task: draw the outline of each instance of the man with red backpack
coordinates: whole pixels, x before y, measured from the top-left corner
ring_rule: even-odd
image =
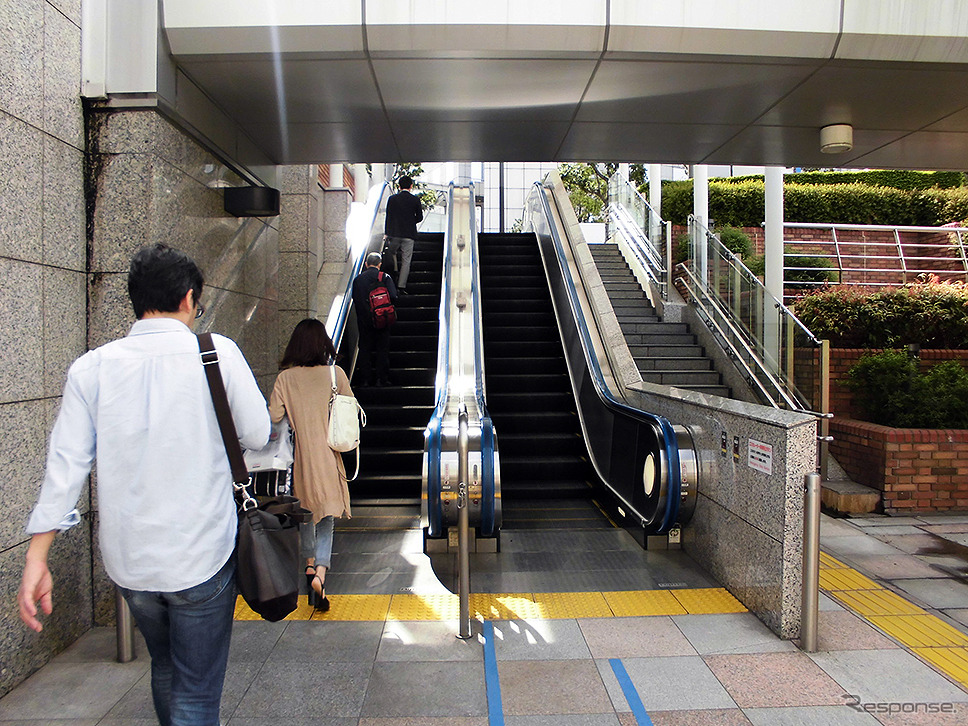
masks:
[[[356,368],[357,372],[355,386],[381,386],[390,385],[389,368],[389,346],[390,328],[396,319],[396,313],[393,305],[396,301],[398,292],[393,280],[388,274],[381,272],[382,256],[377,252],[370,252],[365,259],[365,268],[353,281],[352,294],[359,332],[359,352]]]

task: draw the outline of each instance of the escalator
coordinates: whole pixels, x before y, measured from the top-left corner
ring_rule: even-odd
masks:
[[[353,379],[354,392],[367,415],[367,424],[361,433],[361,463],[359,478],[349,485],[353,504],[419,504],[421,492],[421,471],[424,443],[424,430],[435,405],[434,380],[437,366],[438,328],[442,266],[443,234],[420,234],[416,240],[408,284],[409,295],[400,295],[396,303],[398,318],[392,328],[390,340],[390,374],[392,385],[380,387],[362,387]],[[355,453],[345,458],[348,471],[353,471]],[[396,278],[391,262],[387,259],[382,268]]]
[[[587,454],[548,287],[534,234],[480,234],[480,273],[484,352],[488,407],[500,440],[504,528],[559,526],[567,520],[569,527],[600,527],[608,523],[592,501],[597,477]]]

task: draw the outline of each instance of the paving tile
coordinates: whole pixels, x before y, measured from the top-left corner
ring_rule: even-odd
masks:
[[[809,654],[810,658],[843,688],[844,693],[853,694],[862,702],[968,702],[968,693],[952,683],[907,651],[902,649],[871,651],[845,651]]]
[[[833,705],[842,703],[843,688],[827,675],[806,654],[795,652],[791,653],[769,653],[754,655],[714,655],[703,658],[708,666],[738,705],[742,708],[753,707],[771,707]]]
[[[232,717],[263,718],[273,717],[279,722],[285,722],[292,718],[309,718],[317,714],[350,718],[359,716],[366,692],[371,667],[369,663],[350,662],[346,663],[319,662],[307,667],[288,662],[266,663],[252,682]]]
[[[886,726],[964,726],[968,721],[968,704],[960,703],[922,703],[888,704],[880,710],[900,710],[902,713],[877,713],[876,717],[878,721]],[[872,706],[876,710],[878,705]]]
[[[489,722],[486,717],[448,717],[442,718],[424,717],[384,718],[379,717],[375,718],[359,718],[358,726],[488,726]],[[357,726],[357,722],[354,720],[351,726]],[[229,726],[235,726],[233,721]],[[269,726],[279,726],[274,724]]]
[[[899,588],[933,609],[968,607],[968,585],[949,579],[940,580],[930,579],[913,579],[909,580],[900,580],[894,583]]]
[[[940,525],[949,524],[953,525],[964,524],[968,524],[968,515],[922,515],[917,518],[929,525]]]
[[[290,623],[283,621],[272,623],[261,619],[256,621],[236,621],[233,626],[229,658],[229,662],[264,662]]]
[[[315,717],[311,718],[291,718],[286,720],[286,726],[357,726],[359,720],[355,718],[323,717]],[[279,726],[279,719],[269,718],[233,718],[228,722],[226,726]],[[123,725],[127,726],[127,722]]]
[[[820,592],[818,600],[818,611],[844,611],[843,606],[822,592]]]
[[[879,722],[869,714],[855,711],[843,705],[835,706],[826,706],[766,708],[748,708],[743,711],[754,726],[816,726],[820,723],[824,726],[875,726]]]
[[[331,622],[315,620],[290,622],[268,655],[267,661],[274,664],[283,663],[299,664],[323,662],[343,662],[360,661],[369,663],[374,660],[384,627],[384,622]]]
[[[955,524],[948,523],[946,524],[926,524],[921,527],[925,530],[933,534],[943,535],[951,533],[962,534],[968,533],[968,521]]]
[[[456,717],[485,716],[487,712],[483,663],[439,662],[379,662],[374,664],[360,715],[364,717]]]
[[[926,533],[914,535],[904,535],[885,537],[883,544],[888,545],[909,554],[922,554],[941,553],[939,549],[943,547],[944,541],[935,536]],[[881,552],[862,553],[865,554],[883,554]]]
[[[619,718],[614,712],[605,714],[588,714],[566,715],[561,714],[547,715],[513,716],[509,716],[504,719],[505,726],[620,726]]]
[[[700,656],[671,656],[647,658],[623,658],[622,663],[647,712],[670,710],[735,709],[737,705],[718,681]],[[628,705],[608,660],[600,659],[595,662],[617,711],[631,710]]]
[[[654,726],[747,726],[751,723],[740,709],[710,709],[707,710],[655,711],[648,714]]]
[[[932,567],[915,556],[899,552],[889,555],[856,555],[852,557],[852,563],[859,569],[871,577],[888,580],[922,578],[945,578],[949,576],[947,572]]]
[[[878,538],[903,535],[915,535],[924,534],[923,529],[913,524],[903,525],[892,524],[888,525],[880,525],[870,526],[863,529],[864,533]]]
[[[594,618],[582,619],[578,621],[592,657],[597,658],[619,658],[665,656],[696,655],[696,651],[670,617],[663,616],[658,617],[618,618]]]
[[[899,647],[893,640],[884,635],[864,620],[847,611],[835,612],[831,611],[818,613],[818,651],[863,650],[890,649]]]
[[[573,620],[541,620],[529,621],[513,620],[511,621],[494,621],[494,643],[497,660],[501,662],[516,660],[547,660],[586,659],[592,657],[577,621]]]
[[[103,717],[134,685],[144,674],[143,662],[134,661],[128,664],[64,662],[48,664],[0,700],[0,720],[35,719],[86,719]]]
[[[830,537],[861,536],[865,533],[855,525],[852,520],[837,519],[822,515],[820,523],[820,532],[821,538],[825,540]]]
[[[672,616],[673,621],[700,655],[735,653],[750,653],[795,651],[796,647],[792,642],[781,640],[751,613],[734,613],[736,614]]]
[[[117,629],[113,627],[94,627],[85,633],[69,647],[54,658],[52,662],[56,663],[79,662],[92,662],[115,663],[117,656]],[[125,666],[133,669],[140,666],[146,672],[150,666],[150,660],[144,640],[139,630],[134,629],[135,660]]]
[[[882,526],[911,525],[920,525],[924,521],[922,517],[908,516],[894,516],[886,515],[870,514],[868,515],[852,516],[848,521],[856,526],[864,528]]]
[[[832,552],[836,556],[840,557],[856,555],[889,555],[896,554],[896,550],[892,545],[895,540],[905,540],[916,537],[928,537],[928,535],[912,535],[908,537],[901,537],[891,538],[890,544],[862,534],[851,536],[822,537],[824,550]]]
[[[483,650],[480,632],[480,623],[473,621],[471,627],[472,638],[464,640],[458,637],[460,630],[458,621],[429,622],[425,621],[391,621],[386,623],[376,657],[377,661],[483,661]]]
[[[945,615],[957,624],[961,626],[968,626],[968,608],[953,608],[943,610],[943,614]],[[960,628],[964,631],[965,627]]]
[[[544,661],[499,661],[498,667],[504,715],[598,714],[612,712],[613,707],[595,664],[592,660],[548,660]]]

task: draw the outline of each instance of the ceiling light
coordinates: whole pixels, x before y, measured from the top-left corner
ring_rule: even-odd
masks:
[[[836,154],[850,151],[853,147],[853,130],[851,125],[847,124],[834,124],[820,128],[820,149],[822,153],[829,154]]]

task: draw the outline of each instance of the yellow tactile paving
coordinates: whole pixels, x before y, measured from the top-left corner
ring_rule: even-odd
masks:
[[[526,620],[540,618],[540,611],[530,593],[471,593],[469,599],[469,605],[472,616],[479,620]]]
[[[846,565],[833,557],[824,552],[820,552],[820,568],[846,568]]]
[[[602,593],[596,592],[580,592],[578,593],[534,593],[533,599],[538,609],[540,618],[551,619],[612,617],[612,612]]]
[[[717,614],[746,612],[747,608],[724,588],[699,588],[695,589],[683,589],[670,591],[682,605],[688,614]]]
[[[891,615],[915,615],[926,614],[923,610],[900,597],[894,593],[884,589],[874,589],[870,590],[848,590],[831,592],[832,597],[838,600],[848,607],[864,617]]]
[[[425,595],[409,594],[392,596],[387,619],[397,621],[432,621],[455,620],[460,619],[460,605],[458,596],[453,594],[429,594]]]
[[[874,616],[867,618],[870,622],[908,647],[968,646],[968,637],[956,629],[931,614],[917,615]]]
[[[686,610],[671,592],[666,590],[655,590],[651,591],[615,591],[602,593],[613,614],[618,617],[648,616],[655,615],[675,615],[686,614]]]
[[[388,615],[391,605],[391,595],[340,595],[329,597],[331,607],[327,613],[312,612],[312,619],[347,621],[383,621],[389,619]]]
[[[913,648],[911,651],[941,670],[968,689],[968,649],[951,647],[939,647],[937,648]]]
[[[821,569],[819,575],[821,589],[828,591],[857,590],[869,590],[882,589],[878,584],[854,570],[849,568],[832,568],[830,569]]]

